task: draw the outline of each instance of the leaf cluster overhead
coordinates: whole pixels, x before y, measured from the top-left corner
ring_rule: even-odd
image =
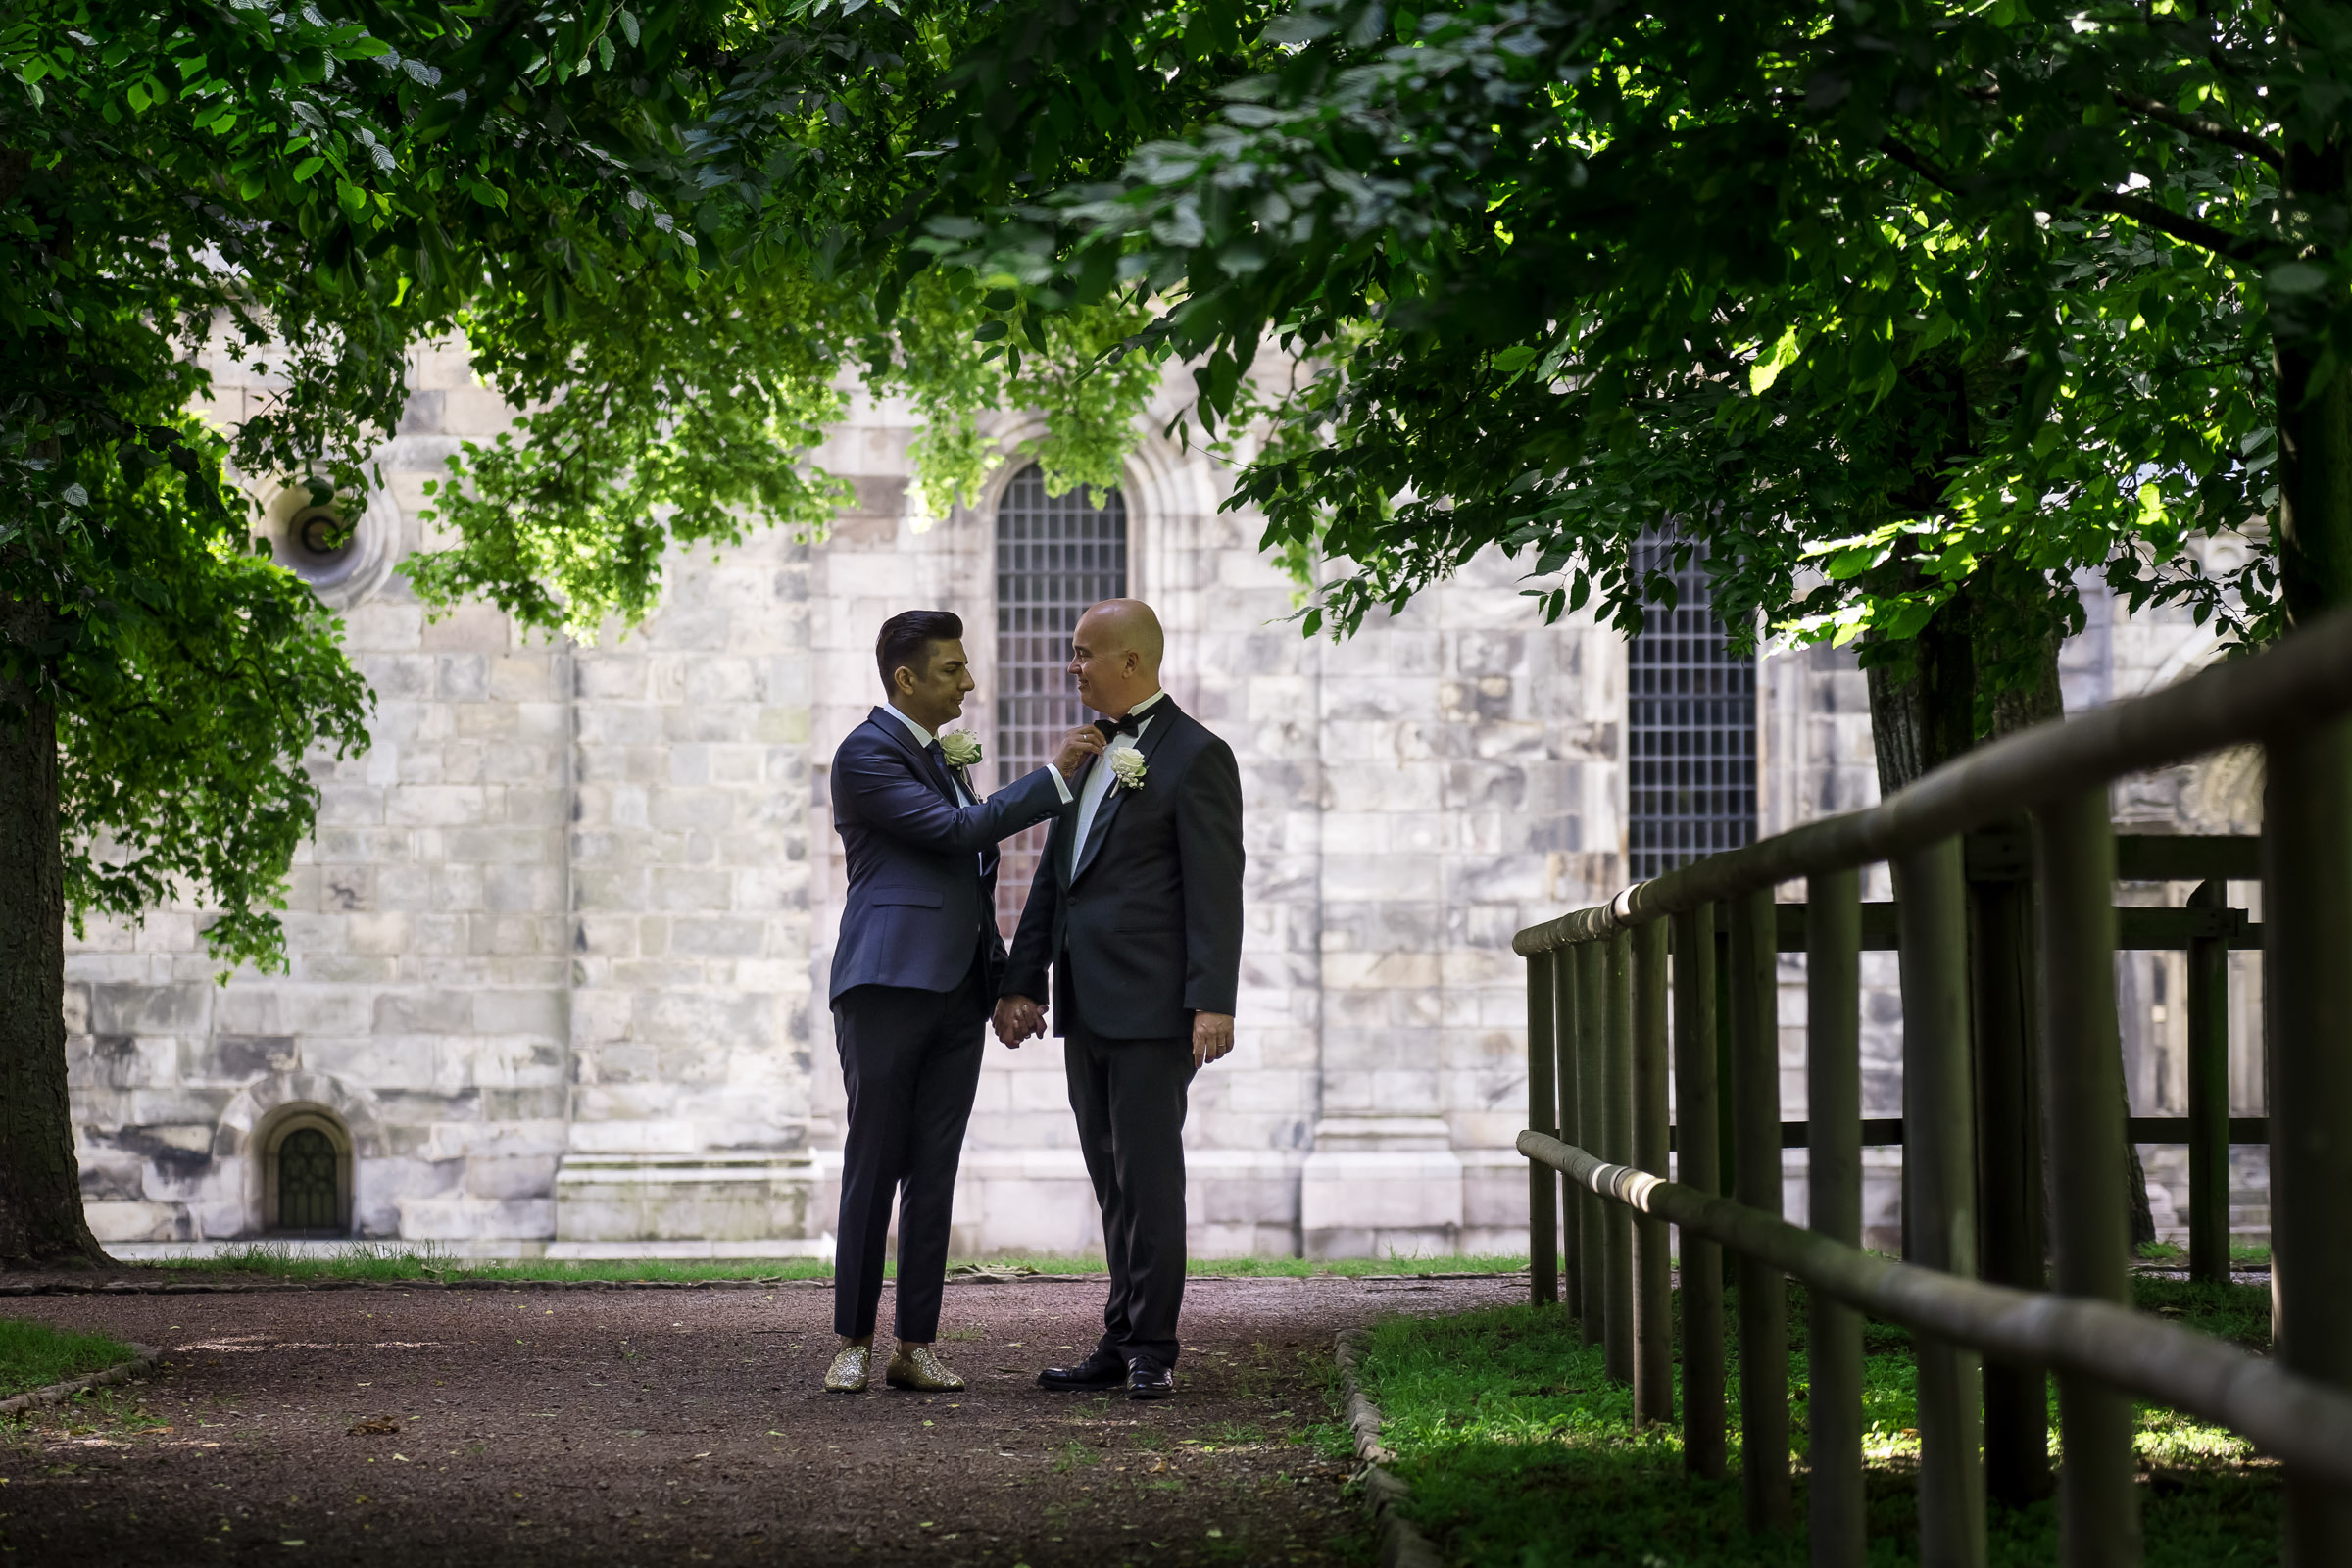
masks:
[[[1203,417],[1268,421],[1235,498],[1266,513],[1268,546],[1340,564],[1310,616],[1351,626],[1495,544],[1533,552],[1549,613],[1596,598],[1628,627],[1669,587],[1634,564],[1636,540],[1665,526],[1706,549],[1721,600],[1814,635],[1904,637],[1979,577],[2022,573],[2042,583],[2052,623],[2072,620],[2076,573],[2098,570],[2134,601],[2184,601],[2244,636],[2268,635],[2299,592],[2341,599],[2352,578],[2301,493],[2276,438],[2341,387],[2347,294],[2343,23],[2333,8],[1771,3],[1736,8],[1532,0],[1442,10],[1305,0],[1268,29],[1283,53],[1194,135],[1142,148],[1117,180],[997,209],[985,225],[935,229],[936,243],[980,278],[1078,299],[1103,270],[1163,285],[1167,307],[1149,341],[1194,363]],[[1302,365],[1298,376],[1248,372],[1269,343]]]

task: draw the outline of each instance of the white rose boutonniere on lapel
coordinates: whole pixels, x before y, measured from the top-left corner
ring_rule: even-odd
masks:
[[[1145,784],[1148,769],[1146,759],[1140,750],[1131,747],[1113,748],[1105,754],[1105,759],[1112,771],[1116,783],[1131,791],[1139,791]]]
[[[980,738],[967,728],[941,734],[939,739],[944,757],[951,765],[957,767],[967,767],[978,764],[983,759],[983,747]]]

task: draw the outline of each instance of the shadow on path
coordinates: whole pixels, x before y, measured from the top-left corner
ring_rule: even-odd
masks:
[[[1388,1311],[1442,1312],[1515,1299],[1524,1280],[1197,1279],[1188,1286],[1179,1397],[1159,1405],[1037,1390],[1035,1369],[1084,1353],[1098,1330],[1102,1281],[951,1285],[940,1352],[972,1386],[962,1395],[824,1396],[817,1387],[832,1350],[829,1288],[563,1290],[380,1288],[277,1294],[28,1298],[0,1310],[164,1348],[159,1377],[81,1407],[0,1428],[0,1547],[53,1565],[342,1561],[432,1564],[715,1563],[1340,1564],[1367,1560],[1368,1535],[1346,1476],[1301,1440],[1330,1415],[1324,1393],[1333,1334]]]

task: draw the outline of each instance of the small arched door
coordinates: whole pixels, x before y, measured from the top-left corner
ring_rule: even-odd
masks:
[[[347,1236],[351,1228],[353,1160],[349,1137],[339,1120],[319,1106],[301,1106],[280,1118],[264,1134],[263,1229],[271,1233],[313,1237]]]

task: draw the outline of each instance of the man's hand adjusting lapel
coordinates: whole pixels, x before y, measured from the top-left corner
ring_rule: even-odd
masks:
[[[1074,779],[1089,760],[1102,755],[1107,739],[1095,724],[1078,726],[1066,734],[1053,764],[1066,781]]]

